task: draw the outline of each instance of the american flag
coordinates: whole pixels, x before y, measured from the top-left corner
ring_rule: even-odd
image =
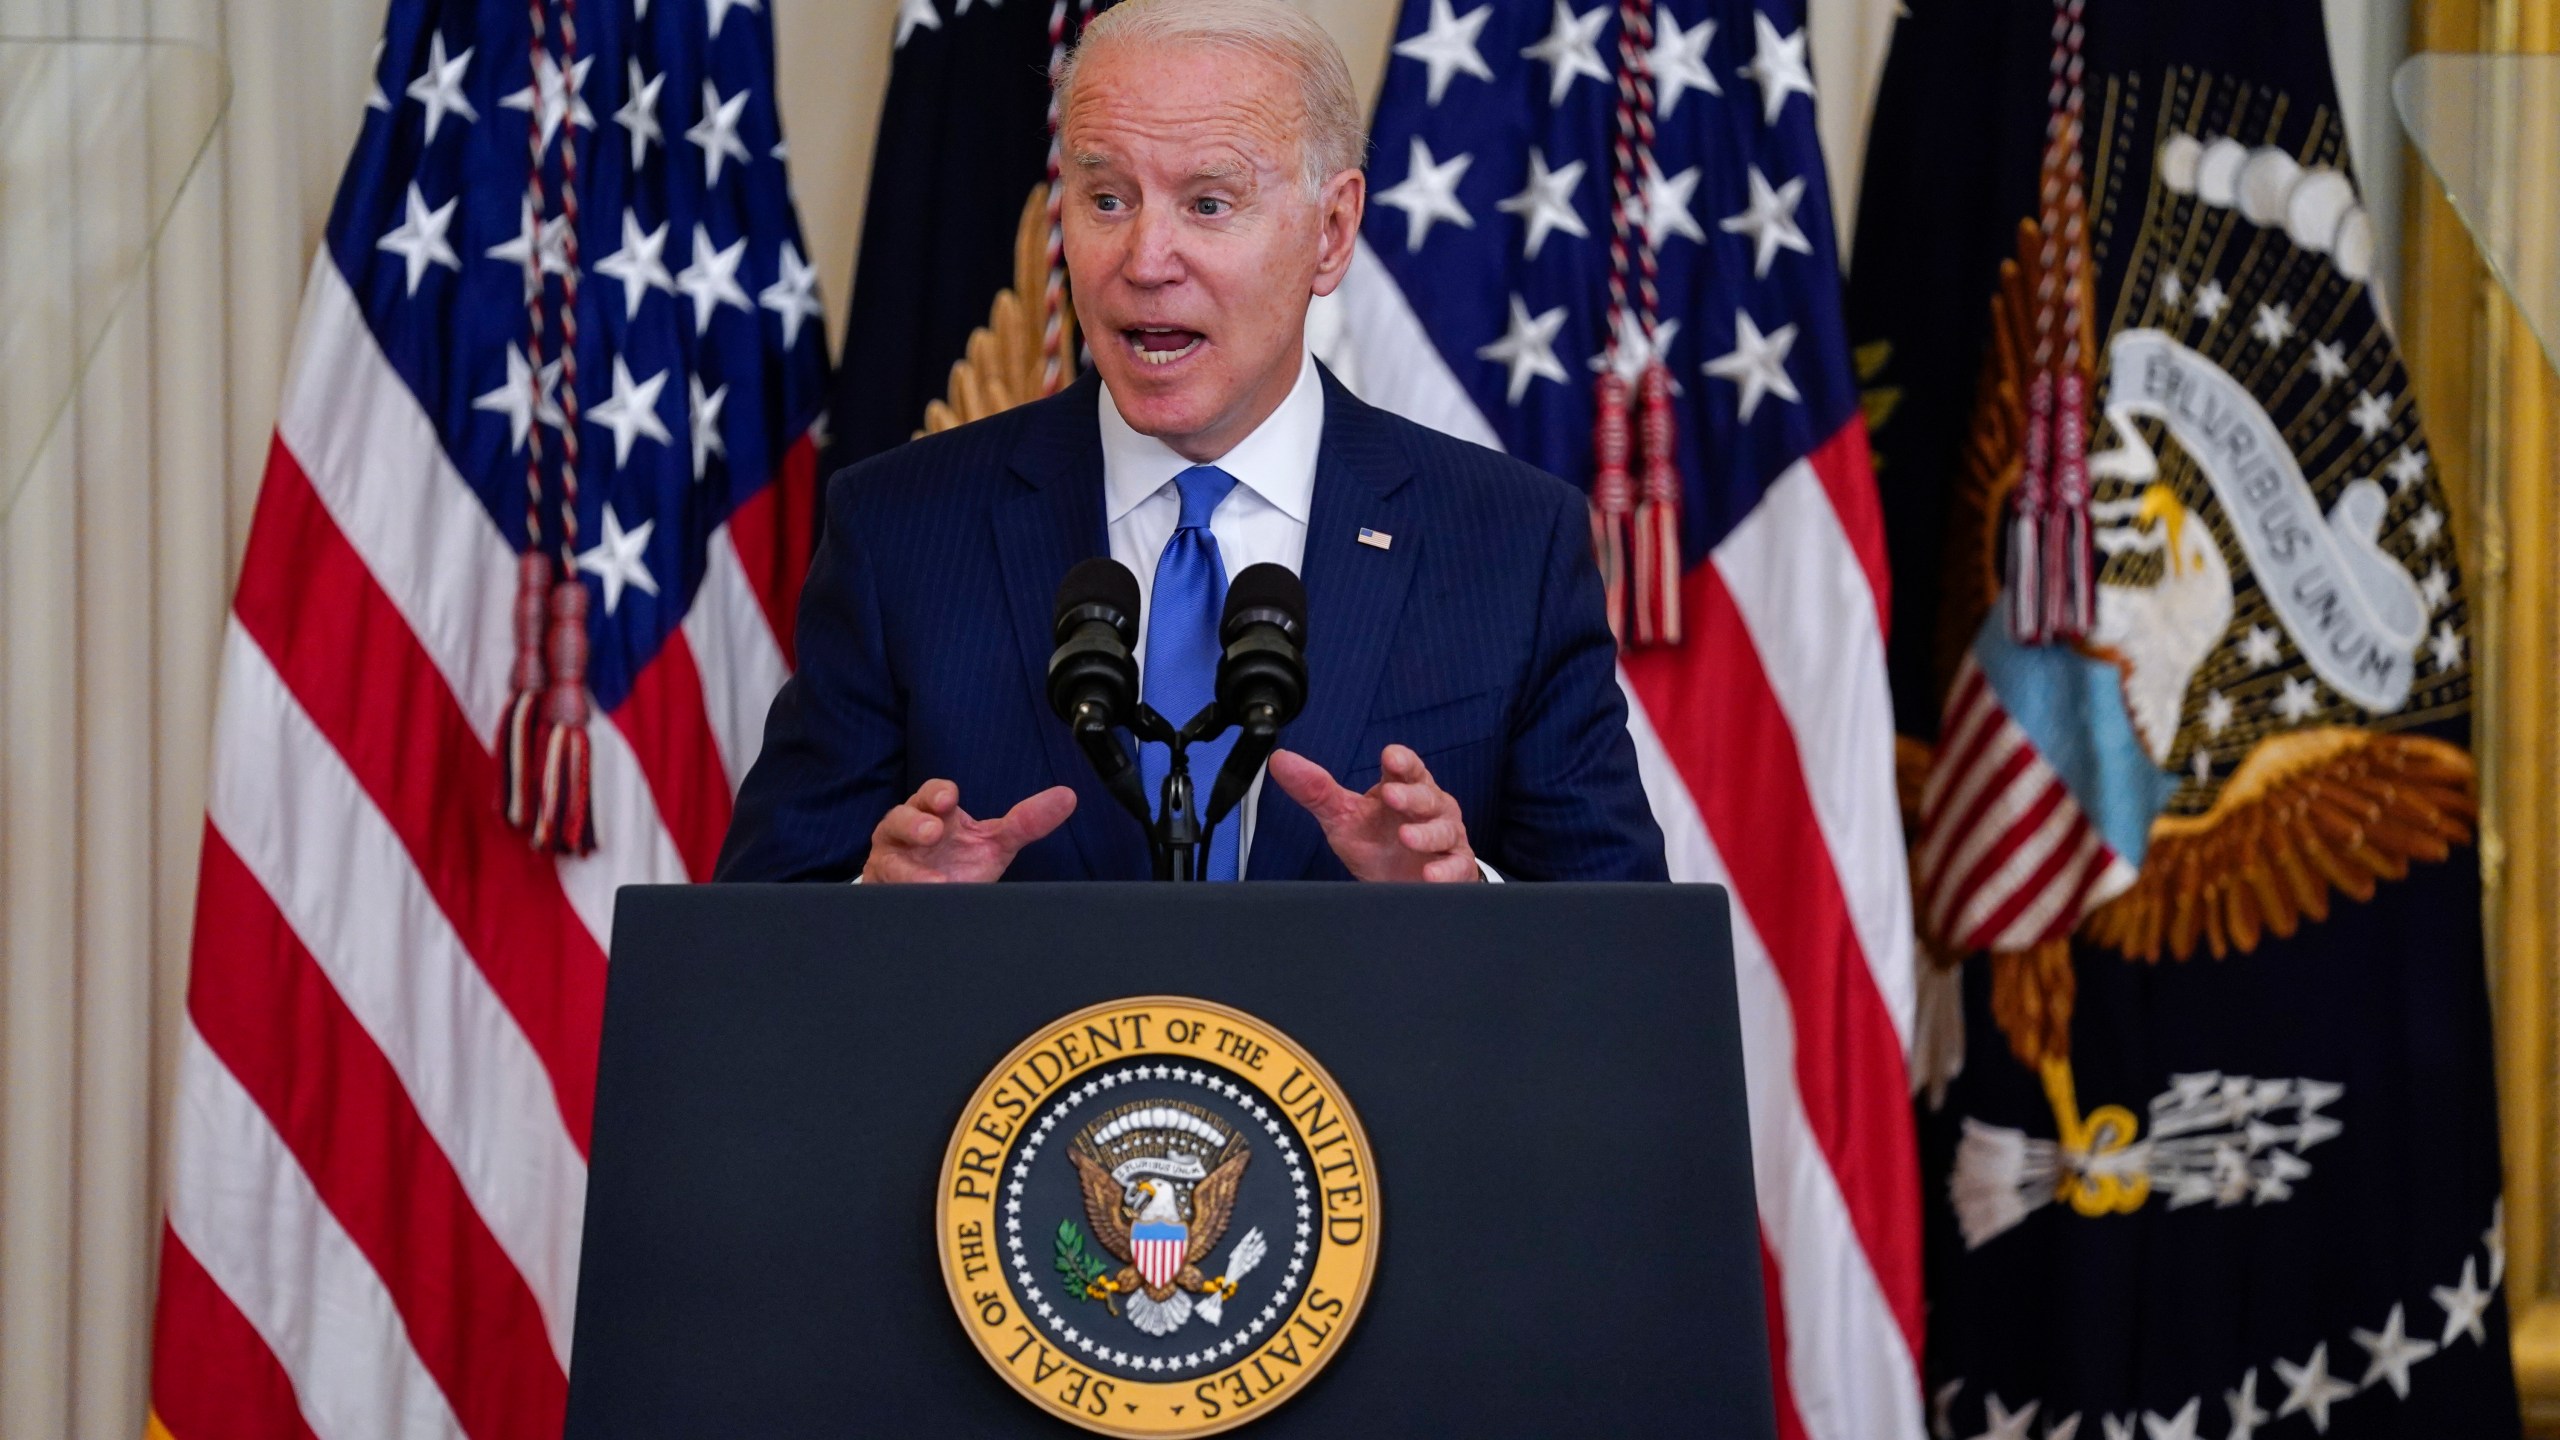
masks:
[[[544,0],[525,5],[392,0],[359,137],[312,273],[225,647],[164,1235],[152,1391],[153,1436],[553,1437],[562,1426],[607,941],[617,886],[707,878],[770,699],[791,666],[790,619],[811,544],[824,327],[786,181],[769,18],[757,0]],[[555,802],[548,836],[502,805],[501,733],[516,696],[535,699],[527,756]],[[524,583],[525,555],[547,557],[567,589]]]
[[[1632,729],[1676,878],[1730,886],[1781,1433],[1818,1440],[1900,1440],[1921,1435],[1919,1190],[1905,1075],[1914,990],[1912,916],[1895,790],[1883,644],[1887,594],[1882,526],[1849,356],[1803,16],[1797,0],[1406,0],[1373,133],[1371,206],[1353,268],[1317,342],[1365,397],[1590,486],[1603,562],[1615,561]]]

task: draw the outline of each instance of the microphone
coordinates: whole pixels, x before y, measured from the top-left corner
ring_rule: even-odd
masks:
[[[1206,823],[1213,827],[1240,802],[1277,744],[1278,732],[1303,710],[1308,689],[1305,664],[1306,600],[1301,578],[1280,564],[1264,563],[1245,568],[1230,584],[1219,633],[1223,649],[1216,676],[1215,691],[1220,728],[1232,724],[1240,733],[1214,784],[1206,813]]]
[[[1076,739],[1111,794],[1143,822],[1150,819],[1142,784],[1130,754],[1112,734],[1113,728],[1131,723],[1139,709],[1138,669],[1132,650],[1138,636],[1139,589],[1130,569],[1107,557],[1094,557],[1074,566],[1057,591],[1053,624],[1055,647],[1048,669],[1048,697],[1054,711],[1071,726]]]
[[[1136,578],[1126,567],[1107,557],[1095,557],[1073,567],[1057,592],[1053,625],[1054,651],[1048,669],[1048,700],[1061,719],[1080,727],[1091,721],[1107,727],[1125,722],[1134,708],[1137,692],[1137,666],[1131,650],[1136,641],[1139,594]]]

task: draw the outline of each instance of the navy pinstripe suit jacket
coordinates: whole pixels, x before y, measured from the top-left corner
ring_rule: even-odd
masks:
[[[1073,563],[1108,552],[1095,377],[1090,373],[1062,394],[897,448],[838,474],[829,485],[824,536],[800,604],[797,671],[771,707],[763,750],[743,785],[717,872],[722,880],[849,879],[861,870],[876,823],[928,778],[953,779],[968,812],[988,817],[1055,783],[1073,785],[1079,806],[1065,827],[1019,853],[1006,879],[1145,879],[1150,867],[1142,829],[1108,797],[1044,698],[1054,592]],[[1663,843],[1641,789],[1581,493],[1528,465],[1366,406],[1326,373],[1325,419],[1302,572],[1308,596],[1309,703],[1281,739],[1356,790],[1375,782],[1386,743],[1411,745],[1462,807],[1472,845],[1501,873],[1525,879],[1666,879]],[[1311,816],[1274,785],[1264,785],[1246,879],[1347,879]],[[1394,537],[1386,550],[1357,543],[1363,526]]]

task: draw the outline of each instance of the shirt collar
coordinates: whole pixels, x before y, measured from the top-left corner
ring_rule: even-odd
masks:
[[[1324,419],[1324,393],[1311,351],[1303,356],[1300,374],[1290,393],[1266,420],[1226,454],[1210,462],[1300,524],[1307,524]],[[1106,522],[1113,525],[1196,463],[1188,460],[1159,439],[1136,432],[1118,412],[1107,385],[1097,386],[1106,493]]]

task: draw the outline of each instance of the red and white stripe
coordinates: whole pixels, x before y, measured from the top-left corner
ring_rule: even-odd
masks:
[[[506,698],[515,554],[442,451],[432,424],[379,347],[327,252],[314,265],[273,448],[227,633],[176,1121],[153,1385],[155,1427],[175,1436],[454,1436],[490,1440],[557,1436],[565,1402],[591,1105],[613,896],[622,884],[706,879],[791,651],[787,623],[806,566],[815,458],[803,437],[775,480],[713,537],[707,575],[690,613],[593,740],[598,852],[580,860],[538,855],[502,820],[491,740]]]
[[[1926,931],[1952,951],[2021,951],[2067,935],[2092,908],[2128,887],[2137,873],[2105,841],[2056,772],[2002,704],[1988,676],[1968,650],[1951,687],[1941,726],[1942,744],[1924,790],[1915,868]]]
[[[1134,1261],[1142,1277],[1148,1285],[1158,1287],[1170,1284],[1186,1262],[1187,1244],[1185,1238],[1136,1238],[1132,1243]]]
[[[1862,422],[1856,420],[1784,475],[1684,584],[1685,644],[1628,653],[1621,670],[1643,777],[1677,881],[1721,883],[1732,894],[1735,960],[1781,1434],[1811,1440],[1921,1440],[1921,1249],[1918,1170],[1906,1074],[1915,996],[1913,919],[1893,773],[1893,735],[1884,657],[1887,597],[1883,531]],[[1367,399],[1484,444],[1494,435],[1373,257],[1359,251],[1342,290],[1343,338]]]

